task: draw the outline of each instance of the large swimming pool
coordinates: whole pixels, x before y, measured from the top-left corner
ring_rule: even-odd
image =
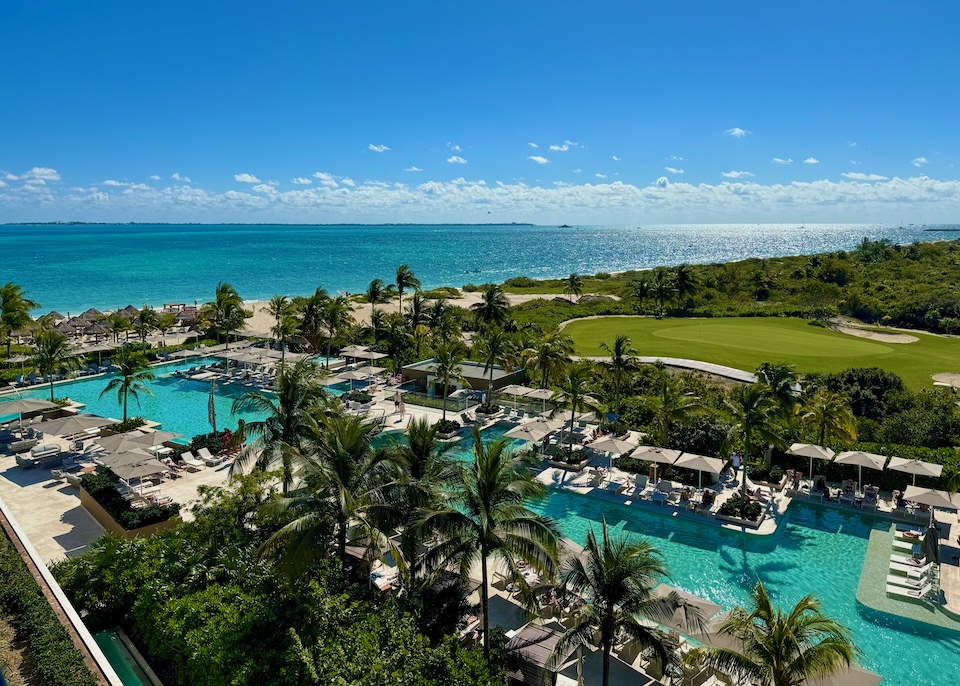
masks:
[[[888,529],[891,523],[872,516],[794,501],[775,535],[755,536],[670,516],[670,508],[652,512],[552,488],[547,498],[531,508],[558,521],[562,534],[583,545],[590,527],[598,528],[603,516],[613,530],[647,538],[663,554],[671,572],[670,584],[719,603],[724,609],[746,604],[757,578],[764,582],[775,603],[789,607],[811,592],[821,599],[825,612],[848,625],[862,651],[861,665],[884,676],[886,686],[914,686],[948,683],[957,679],[943,676],[960,670],[960,633],[878,613],[860,605],[855,597],[871,530]],[[469,460],[473,440],[465,439],[450,452],[456,459]],[[499,423],[483,433],[486,440],[503,434],[508,427]]]

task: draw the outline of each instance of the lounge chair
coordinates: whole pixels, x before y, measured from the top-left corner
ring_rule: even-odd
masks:
[[[917,601],[924,601],[926,597],[932,590],[932,585],[929,583],[918,589],[910,589],[900,586],[887,584],[886,589],[886,593],[890,595],[894,595],[900,598]]]
[[[927,564],[927,560],[924,558],[918,558],[908,557],[898,554],[892,554],[890,557],[890,562],[911,566],[915,568],[922,567]]]
[[[919,552],[919,546],[915,544],[911,543],[907,541],[902,541],[894,540],[892,544],[894,550],[903,552],[908,553],[915,554]]]
[[[890,565],[890,570],[898,572],[912,578],[919,578],[924,576],[929,573],[932,567],[932,563],[927,563],[921,566],[891,562]]]
[[[180,455],[180,460],[189,471],[197,471],[202,470],[205,466],[204,462],[195,458],[192,452],[186,451]]]
[[[906,588],[919,589],[928,584],[927,583],[926,577],[914,578],[896,575],[887,575],[886,580],[886,584],[889,585],[900,586]]]
[[[879,493],[878,489],[867,489],[864,493],[864,497],[861,504],[861,508],[871,508],[875,510],[877,509],[879,501]]]
[[[217,466],[226,459],[222,456],[211,454],[209,450],[206,447],[198,449],[197,453],[197,457],[204,462],[205,466]]]

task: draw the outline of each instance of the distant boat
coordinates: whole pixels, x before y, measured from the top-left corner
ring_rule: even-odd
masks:
[[[561,225],[557,228],[573,228],[569,225],[565,224]]]

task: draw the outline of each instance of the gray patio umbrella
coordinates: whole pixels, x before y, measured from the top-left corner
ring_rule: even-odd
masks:
[[[128,465],[124,465],[110,468],[121,480],[128,481],[137,478],[141,479],[145,477],[163,473],[169,469],[166,465],[156,459],[152,459],[140,463]]]
[[[690,469],[694,469],[698,471],[698,488],[702,488],[702,474],[704,470],[715,474],[719,474],[723,471],[724,462],[717,458],[713,458],[690,453],[684,453],[675,461],[674,466]]]
[[[142,463],[149,460],[155,460],[156,457],[143,448],[135,448],[105,455],[95,460],[104,466],[113,469],[117,467],[126,466]]]
[[[44,432],[55,435],[67,435],[82,432],[91,429],[105,426],[117,423],[116,420],[111,419],[89,414],[75,415],[77,416],[66,417],[46,422],[42,425]]]
[[[145,444],[133,439],[144,436],[144,432],[138,431],[134,431],[126,433],[99,438],[95,442],[105,450],[112,452],[120,452],[126,450],[137,448],[143,448]]]
[[[812,480],[813,474],[813,458],[829,461],[833,459],[835,455],[834,451],[829,448],[813,444],[793,443],[786,452],[793,455],[800,456],[807,456],[809,459],[809,476]]]
[[[913,475],[913,485],[916,485],[916,479],[917,475],[936,477],[941,476],[943,469],[942,465],[929,463],[915,459],[910,459],[898,457],[891,457],[887,468],[891,470],[903,472]]]
[[[552,398],[555,393],[549,389],[541,389],[543,388],[530,391],[524,397],[542,400],[542,409],[545,410],[546,401]]]
[[[632,455],[632,459],[642,460],[662,464],[673,465],[681,455],[681,451],[650,446],[641,446],[636,449]]]
[[[708,600],[666,584],[661,584],[652,590],[652,596],[656,598],[662,598],[674,593],[678,595],[681,604],[669,620],[668,628],[682,632],[688,635],[695,636],[705,628],[708,620],[722,610],[721,606]]]
[[[160,445],[179,436],[177,433],[161,431],[145,432],[141,435],[130,437],[131,441],[140,445],[151,446],[155,446]]]
[[[834,463],[845,464],[852,464],[858,466],[858,487],[862,485],[862,469],[864,466],[878,470],[882,470],[887,457],[883,455],[878,455],[861,451],[846,451],[837,455],[834,459]]]
[[[950,494],[946,492],[934,489],[915,487],[917,486],[908,486],[904,494],[904,500],[921,504],[925,504],[934,507],[938,507],[943,509],[960,510],[960,496]]]
[[[637,443],[632,441],[610,437],[600,440],[590,445],[590,448],[595,451],[610,453],[611,469],[613,465],[613,455],[623,455],[633,450],[638,447]]]
[[[522,424],[512,428],[503,435],[509,438],[515,438],[530,441],[537,441],[541,440],[552,432],[542,427],[535,426],[533,422]]]
[[[22,430],[22,416],[26,413],[54,408],[56,404],[49,401],[40,399],[27,398],[8,402],[0,403],[0,417],[12,415],[17,415]]]

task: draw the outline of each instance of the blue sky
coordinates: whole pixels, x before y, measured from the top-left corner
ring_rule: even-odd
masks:
[[[601,224],[725,221],[960,221],[957,52],[951,49],[960,17],[957,3],[861,2],[555,2],[409,3],[232,2],[7,3],[0,28],[6,59],[0,124],[0,220],[209,221],[560,221]]]

